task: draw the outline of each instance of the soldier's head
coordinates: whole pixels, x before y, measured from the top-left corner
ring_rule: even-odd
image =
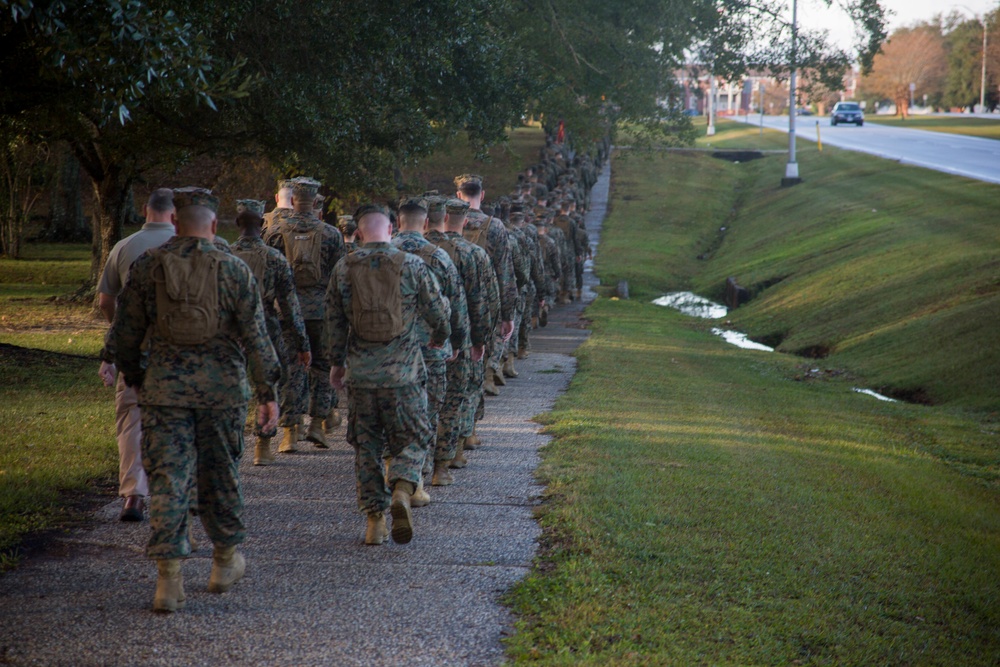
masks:
[[[275,196],[276,206],[279,208],[292,208],[292,197],[294,182],[292,179],[282,179],[278,181],[278,188]]]
[[[461,233],[464,227],[470,206],[468,202],[460,199],[449,199],[446,203],[446,211],[445,224],[447,231]]]
[[[247,209],[238,213],[235,222],[240,231],[240,236],[251,238],[260,237],[262,232],[263,220],[261,216],[254,210]]]
[[[445,220],[447,216],[447,203],[448,199],[444,197],[436,196],[427,199],[427,230],[445,231]]]
[[[399,227],[400,231],[423,232],[428,218],[427,202],[425,198],[419,197],[413,197],[404,200],[400,205],[397,214]]]
[[[384,206],[372,203],[367,203],[361,205],[355,212],[353,217],[357,224],[359,235],[364,243],[387,243],[391,240],[392,226],[388,209]]]
[[[217,229],[217,213],[219,201],[210,190],[191,186],[173,190],[173,200],[176,211],[174,215],[174,224],[178,236],[191,236],[214,240]]]
[[[464,174],[455,178],[455,183],[457,187],[456,197],[469,203],[471,208],[478,209],[485,195],[482,177],[474,174]]]
[[[539,216],[534,222],[539,235],[544,236],[548,234],[548,219],[543,216]]]
[[[352,215],[343,215],[338,217],[336,226],[343,235],[345,242],[354,242],[358,231],[358,227]]]
[[[317,194],[314,199],[313,204],[313,210],[314,214],[318,219],[322,220],[324,213],[324,208],[325,196],[321,194]]]
[[[147,222],[171,222],[175,209],[173,201],[173,191],[168,188],[158,188],[152,192],[143,208],[144,217]]]
[[[561,213],[568,213],[570,209],[570,199],[563,199],[559,205]]]
[[[509,220],[512,225],[519,228],[524,226],[525,222],[525,217],[523,212],[511,212],[510,215]]]
[[[307,177],[300,177],[293,180],[292,195],[292,206],[296,213],[312,213],[314,209],[314,202],[321,184],[317,181]]]

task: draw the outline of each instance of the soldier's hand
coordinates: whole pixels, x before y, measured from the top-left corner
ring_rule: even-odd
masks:
[[[446,359],[446,362],[454,362],[458,357],[460,353],[460,351],[458,348],[454,348],[453,353],[450,357]]]
[[[513,325],[513,321],[502,321],[501,324],[501,336],[503,341],[506,342],[510,339],[513,333],[514,329]]]
[[[311,365],[312,356],[311,358],[311,352],[307,351],[298,353],[297,357],[300,364],[306,367],[312,366]]]
[[[117,370],[115,365],[102,360],[98,374],[103,383],[107,387],[111,387],[114,383]]]
[[[345,388],[344,380],[346,368],[342,366],[331,366],[330,375],[330,383],[335,389],[342,390]]]
[[[274,432],[277,427],[279,416],[279,409],[278,404],[274,401],[269,402],[258,406],[258,411],[257,421],[263,433]]]
[[[471,355],[473,360],[477,362],[481,361],[483,359],[485,352],[485,345],[474,345],[471,349]]]

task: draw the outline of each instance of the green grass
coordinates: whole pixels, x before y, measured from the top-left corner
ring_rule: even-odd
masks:
[[[868,116],[868,122],[897,127],[902,127],[973,136],[983,138],[1000,140],[1000,120],[971,117],[966,118],[952,116],[944,117],[912,116],[905,121],[895,117],[874,117]]]
[[[507,596],[519,619],[507,653],[515,662],[552,665],[995,664],[1000,651],[1000,418],[997,401],[996,313],[974,310],[979,298],[996,299],[996,232],[990,229],[998,188],[878,161],[859,163],[849,154],[829,149],[799,153],[804,184],[781,190],[782,155],[736,164],[688,153],[634,155],[614,163],[611,212],[605,223],[596,267],[604,286],[628,278],[632,300],[599,299],[585,312],[594,334],[578,351],[579,372],[544,424],[554,439],[542,452],[546,498],[538,513],[544,530],[537,568]],[[827,341],[833,350],[825,360],[741,350],[708,333],[718,323],[693,319],[648,302],[663,292],[687,288],[716,297],[729,274],[755,289],[755,300],[728,315],[732,327],[759,335],[779,331],[782,350]],[[938,406],[881,402],[852,391],[897,377],[912,378],[934,370],[945,377],[922,385]],[[712,147],[781,148],[787,138],[722,122]],[[880,284],[898,279],[897,293]],[[947,321],[948,335],[933,328]]]
[[[102,386],[96,374],[98,362],[42,352],[0,347],[0,373],[4,379],[0,392],[0,420],[9,426],[4,445],[0,450],[0,553],[8,564],[14,559],[10,555],[26,534],[60,525],[72,517],[72,500],[116,479],[117,459],[114,431],[114,390]]]

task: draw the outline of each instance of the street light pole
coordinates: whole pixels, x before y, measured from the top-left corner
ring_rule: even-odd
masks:
[[[793,0],[792,7],[790,66],[789,94],[790,98],[789,113],[789,156],[785,176],[782,180],[782,186],[788,186],[800,183],[798,165],[796,159],[796,102],[797,58],[796,48],[797,26],[797,0]]]

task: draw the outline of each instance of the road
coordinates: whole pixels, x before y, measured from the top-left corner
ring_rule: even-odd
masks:
[[[796,119],[796,131],[798,140],[816,141],[818,121],[821,140],[824,144],[866,153],[908,164],[993,183],[1000,183],[1000,141],[914,129],[883,126],[867,121],[863,127],[848,125],[831,126],[828,117],[801,116]],[[787,132],[789,120],[787,116],[763,116],[764,127]],[[760,116],[749,116],[751,124],[761,124]]]

